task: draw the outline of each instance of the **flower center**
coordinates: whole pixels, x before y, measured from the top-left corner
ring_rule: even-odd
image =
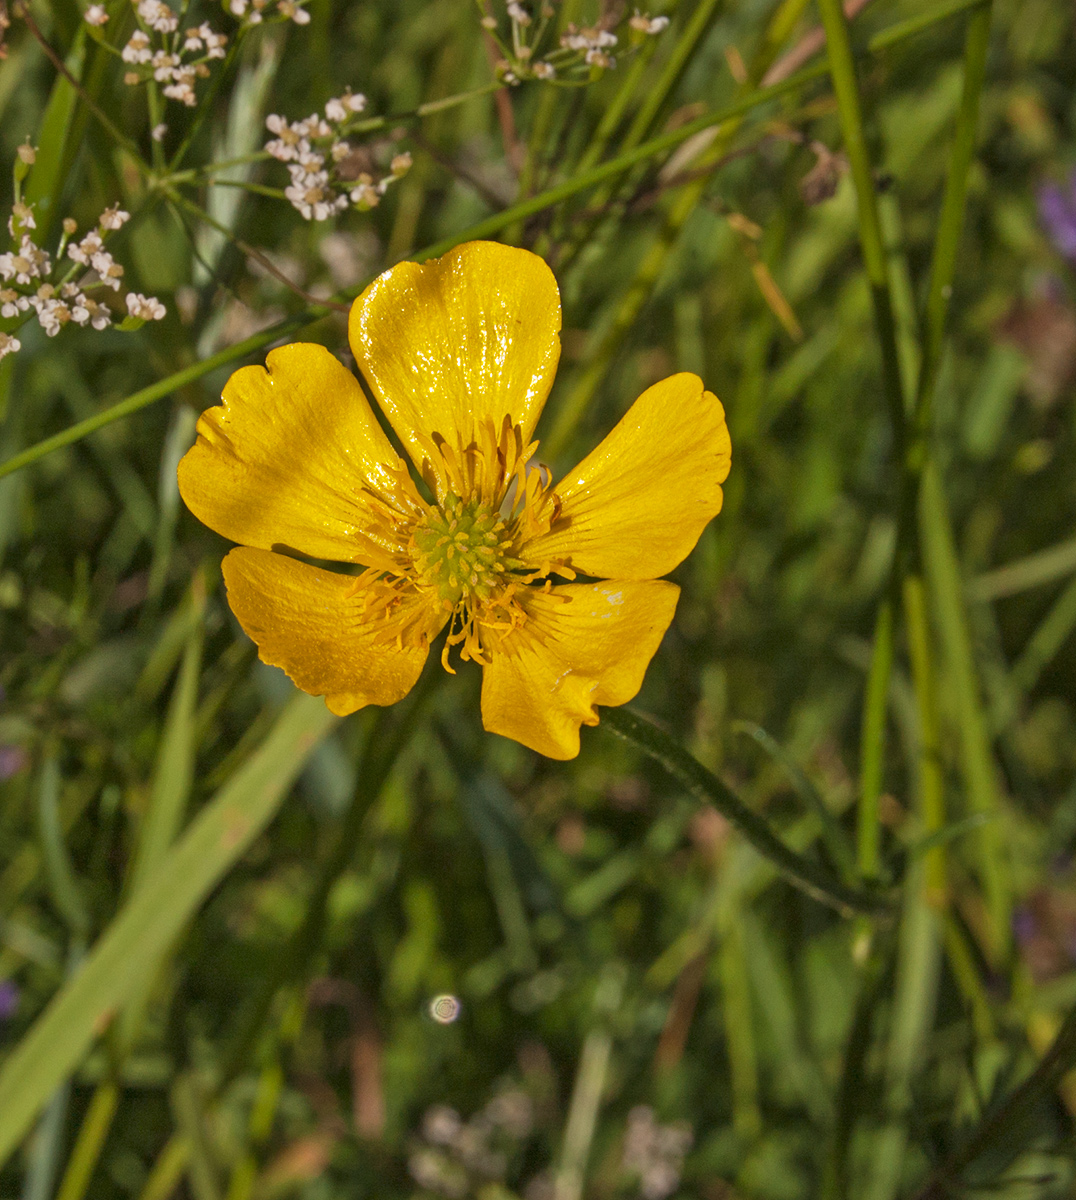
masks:
[[[503,595],[510,573],[520,567],[520,562],[507,554],[511,539],[498,510],[482,500],[465,501],[450,492],[441,508],[436,508],[413,530],[411,552],[420,583],[434,590],[446,609],[466,608],[472,613],[481,612]]]

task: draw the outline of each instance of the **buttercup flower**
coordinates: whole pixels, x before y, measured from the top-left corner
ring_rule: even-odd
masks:
[[[521,249],[477,241],[423,265],[403,262],[378,278],[353,304],[349,328],[350,344],[370,389],[414,465],[417,483],[379,425],[357,380],[321,345],[295,344],[270,351],[266,367],[240,368],[224,387],[223,404],[202,414],[195,444],[178,467],[180,491],[195,516],[238,545],[223,561],[229,604],[266,663],[282,667],[302,690],[320,695],[338,715],[400,700],[418,680],[432,640],[447,626],[442,662],[448,670],[451,648],[483,666],[483,725],[555,759],[578,754],[580,724],[597,725],[596,705],[621,705],[633,698],[674,614],[679,588],[658,578],[681,562],[720,507],[731,451],[722,406],[694,374],[679,373],[648,388],[596,450],[555,486],[536,460],[533,434],[559,359],[560,302],[555,278],[543,260]],[[303,562],[298,556],[360,565],[358,574],[341,573]]]

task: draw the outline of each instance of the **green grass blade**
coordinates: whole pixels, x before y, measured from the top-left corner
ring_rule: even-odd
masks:
[[[991,3],[987,0],[969,19],[965,46],[963,87],[941,214],[934,247],[924,325],[923,363],[919,378],[916,409],[918,428],[926,435],[941,361],[945,327],[963,224],[969,173],[976,144],[980,99],[984,83],[992,14]]]
[[[56,202],[63,187],[70,135],[79,98],[76,90],[64,75],[57,75],[37,133],[38,142],[36,158],[23,192],[23,201],[34,206],[37,213],[36,238],[40,244],[44,243],[56,218]],[[76,77],[80,74],[85,56],[86,40],[85,26],[80,26],[67,59],[67,67]]]
[[[689,793],[715,806],[760,854],[766,858],[791,882],[809,895],[847,915],[853,912],[884,914],[891,910],[886,896],[845,885],[829,871],[790,849],[776,834],[765,820],[747,806],[716,776],[710,772],[673,739],[655,726],[626,709],[611,707],[603,711],[602,720],[615,734],[630,742],[663,766]]]
[[[192,623],[177,681],[170,702],[157,756],[148,805],[142,823],[129,881],[129,891],[132,896],[156,873],[180,829],[186,809],[193,779],[196,748],[195,723],[203,644],[205,589],[204,579],[198,575],[192,588]]]
[[[867,881],[876,879],[880,872],[880,800],[884,777],[887,714],[889,699],[889,685],[893,664],[895,629],[895,606],[890,595],[880,602],[877,614],[864,707],[860,746],[860,781],[857,820],[857,864],[860,876]]]
[[[43,857],[52,900],[71,932],[76,938],[85,939],[90,932],[90,915],[67,850],[60,818],[60,806],[61,774],[55,754],[49,754],[43,763],[38,792],[38,822]]]
[[[909,871],[901,928],[891,1022],[885,1064],[884,1124],[872,1140],[869,1176],[860,1194],[867,1200],[893,1200],[899,1194],[907,1148],[907,1127],[913,1102],[912,1084],[921,1064],[934,1017],[941,965],[941,940],[937,913],[926,901],[928,867],[918,864]]]
[[[99,1086],[86,1111],[57,1195],[57,1200],[81,1200],[86,1195],[92,1175],[117,1109],[120,1096],[119,1086],[112,1082]]]
[[[937,469],[931,464],[926,469],[920,499],[921,533],[931,597],[955,704],[961,766],[969,811],[991,818],[971,838],[990,916],[991,944],[987,949],[999,962],[1008,944],[1011,921],[1011,886],[1008,880],[1007,857],[1004,823],[996,819],[1002,813],[1002,801],[987,719],[982,701],[962,592],[960,570],[945,497]]]
[[[210,802],[141,890],[109,926],[70,983],[59,992],[0,1069],[0,1162],[6,1161],[49,1096],[77,1065],[99,1032],[141,985],[157,963],[161,951],[171,943],[203,901],[273,817],[312,749],[336,722],[320,699],[298,694],[285,706],[264,743]]]
[[[1035,686],[1042,672],[1053,659],[1076,626],[1076,580],[1070,581],[1027,643],[1011,672],[1011,681],[1014,687],[1025,694]]]
[[[873,170],[868,151],[858,84],[847,22],[839,0],[817,0],[826,35],[829,63],[845,147],[857,196],[860,241],[871,292],[883,363],[883,378],[898,454],[903,450],[905,408],[888,259],[884,244],[875,188]]]
[[[1076,537],[983,574],[972,581],[967,588],[969,598],[980,601],[993,600],[1013,595],[1054,581],[1076,572]]]
[[[1052,1043],[1030,1076],[1000,1103],[990,1109],[979,1124],[936,1170],[927,1184],[917,1195],[916,1200],[941,1200],[962,1191],[961,1176],[979,1161],[990,1160],[987,1177],[973,1182],[986,1183],[997,1177],[1021,1151],[1020,1138],[1026,1134],[1027,1124],[1040,1106],[1050,1102],[1063,1078],[1076,1064],[1076,1008],[1067,1014]]]
[[[855,878],[855,863],[851,845],[842,826],[827,802],[799,764],[764,728],[751,721],[733,722],[732,729],[750,736],[771,759],[783,767],[795,791],[807,809],[818,815],[827,849],[846,881]]]

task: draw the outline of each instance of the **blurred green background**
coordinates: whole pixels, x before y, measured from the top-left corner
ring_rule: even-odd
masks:
[[[1076,268],[1058,222],[1039,213],[1043,185],[1067,189],[1076,157],[1075,9],[1060,0],[996,0],[931,440],[949,543],[928,560],[928,606],[936,661],[947,874],[942,895],[925,884],[919,716],[903,632],[897,632],[880,812],[883,880],[901,888],[896,920],[845,919],[788,885],[724,820],[606,728],[585,730],[579,759],[556,764],[480,729],[477,668],[447,677],[434,659],[413,699],[329,725],[315,701],[300,716],[321,740],[307,756],[279,731],[294,690],[281,672],[261,665],[224,604],[218,562],[228,547],[184,511],[174,480],[179,456],[238,360],[0,481],[0,1049],[10,1055],[164,855],[167,845],[273,738],[283,803],[248,848],[163,928],[171,877],[110,972],[124,993],[74,1005],[92,1026],[69,1054],[50,1026],[48,1100],[0,1174],[3,1198],[240,1197],[747,1198],[942,1196],[945,1163],[952,1195],[1071,1196],[1076,1045],[1067,1044],[980,1146],[975,1133],[1029,1076],[1076,1000],[1076,455]],[[755,108],[692,156],[663,154],[505,228],[501,235],[546,256],[563,290],[565,355],[539,432],[556,476],[581,458],[647,385],[678,369],[698,372],[726,405],[734,447],[724,509],[673,578],[684,588],[677,616],[636,702],[804,853],[833,863],[854,839],[867,667],[895,544],[897,467],[856,217],[835,96],[825,75]],[[770,2],[664,3],[672,25],[582,87],[525,83],[371,135],[375,156],[410,149],[415,165],[375,209],[314,224],[276,196],[225,186],[184,193],[313,297],[333,295],[626,147],[660,133],[740,97],[819,21],[809,5],[779,46],[769,48]],[[0,70],[0,164],[27,138],[44,150],[27,183],[50,245],[68,214],[84,229],[116,201],[134,215],[113,243],[130,288],[160,296],[169,316],[134,332],[21,328],[22,351],[0,361],[3,459],[308,306],[231,242],[150,187],[83,101],[72,94],[15,12]],[[309,0],[310,24],[268,23],[245,38],[193,142],[190,165],[259,150],[267,112],[301,118],[350,86],[381,116],[488,84],[492,55],[470,0]],[[923,0],[873,0],[851,24],[905,371],[911,372],[961,91],[969,6],[890,47],[868,52],[871,36],[935,7]],[[31,17],[91,98],[148,154],[146,89],[122,84],[122,65],[92,41],[72,0],[39,0]],[[345,315],[330,313],[294,337],[322,342],[349,364]],[[241,177],[272,190],[286,183],[281,165],[266,161]],[[991,779],[976,774],[968,712],[979,721]],[[560,0],[555,20],[597,21],[597,6]],[[191,17],[235,29],[221,5],[204,4]],[[195,114],[172,103],[166,117],[181,132]],[[111,38],[131,6],[112,0]]]

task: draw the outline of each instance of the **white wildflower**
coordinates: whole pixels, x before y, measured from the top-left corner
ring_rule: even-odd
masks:
[[[358,178],[357,185],[350,193],[350,201],[361,209],[368,209],[376,206],[380,200],[380,194],[373,184],[370,175],[363,173]]]
[[[187,68],[174,73],[175,82],[161,89],[164,96],[181,102],[190,107],[194,107],[198,101],[193,87],[194,73]]]
[[[130,218],[130,213],[120,209],[116,204],[102,211],[98,224],[100,228],[108,230],[119,230]]]
[[[507,6],[507,13],[511,19],[521,26],[530,26],[532,18],[521,5],[516,0],[512,0]]]
[[[152,55],[151,62],[155,80],[159,82],[167,82],[174,78],[173,68],[178,67],[180,63],[179,55],[169,54],[161,49]]]
[[[283,16],[290,19],[295,23],[299,25],[307,25],[310,21],[310,14],[294,0],[279,0],[277,8],[278,12]]]
[[[83,17],[86,22],[93,26],[102,26],[110,19],[103,5],[99,4],[93,4],[84,12]]]
[[[198,34],[205,44],[208,58],[213,59],[225,57],[224,47],[227,43],[227,35],[215,32],[207,23],[203,23],[198,29]]]
[[[8,232],[14,238],[26,230],[36,228],[36,222],[33,215],[32,207],[23,203],[17,203],[13,205],[11,217],[8,222]]]
[[[168,128],[167,124],[163,123],[159,123],[152,128],[151,137],[154,141],[161,142],[167,134]]]
[[[348,90],[341,96],[330,100],[325,107],[325,113],[328,120],[337,123],[345,121],[349,115],[360,113],[366,108],[366,98],[364,94],[352,92]]]
[[[127,308],[130,315],[145,320],[159,320],[165,317],[167,309],[156,297],[147,297],[140,293],[128,293],[126,297]]]
[[[297,158],[299,154],[309,147],[309,143],[304,140],[303,134],[297,126],[293,127],[285,118],[277,114],[270,114],[266,119],[266,128],[279,136],[265,144],[265,150],[280,161],[286,162]]]
[[[307,118],[292,125],[292,129],[299,134],[308,138],[323,138],[331,136],[333,132],[332,127],[315,112]]]
[[[532,69],[536,78],[543,80],[549,80],[555,78],[556,74],[555,67],[550,63],[543,61],[536,62]]]
[[[73,316],[70,306],[55,297],[55,289],[49,284],[43,284],[29,300],[37,313],[39,322],[49,337],[57,336],[61,327],[69,322]]]
[[[302,143],[298,149],[297,158],[297,165],[310,174],[318,172],[324,168],[325,160],[323,155],[309,148],[308,143]]]
[[[21,344],[18,339],[8,334],[0,332],[0,360],[8,354],[18,352],[21,348]]]
[[[28,284],[35,278],[43,278],[51,272],[51,261],[48,254],[32,242],[29,237],[24,234],[18,253],[8,252],[0,256],[0,277],[7,281],[14,277],[16,284],[24,286]]]
[[[149,48],[150,42],[149,36],[143,30],[136,30],[131,36],[121,52],[121,57],[124,62],[141,64],[151,60],[152,54]]]
[[[100,331],[108,327],[111,323],[111,313],[107,306],[90,298],[83,296],[79,305],[87,312],[93,328]]]
[[[102,283],[110,287],[115,291],[119,290],[121,279],[124,273],[123,266],[115,262],[111,255],[108,251],[102,250],[92,254],[90,261],[92,267],[97,273]]]
[[[305,219],[320,221],[328,219],[337,209],[336,199],[328,185],[328,176],[325,171],[310,175],[301,172],[301,168],[293,167],[293,184],[284,191],[286,197]]]
[[[636,10],[635,14],[629,19],[629,26],[636,31],[649,35],[656,35],[668,27],[670,20],[667,16],[660,16],[652,18]]]
[[[139,0],[137,7],[137,12],[142,21],[158,32],[165,33],[173,33],[178,26],[178,18],[163,0]]]
[[[569,26],[568,32],[563,35],[560,40],[560,46],[577,51],[598,51],[612,47],[618,43],[615,35],[604,29],[588,29],[576,30],[573,26]]]
[[[68,257],[84,266],[89,266],[91,256],[102,249],[103,242],[99,234],[95,231],[91,231],[78,243],[72,243],[68,245],[67,250]]]

